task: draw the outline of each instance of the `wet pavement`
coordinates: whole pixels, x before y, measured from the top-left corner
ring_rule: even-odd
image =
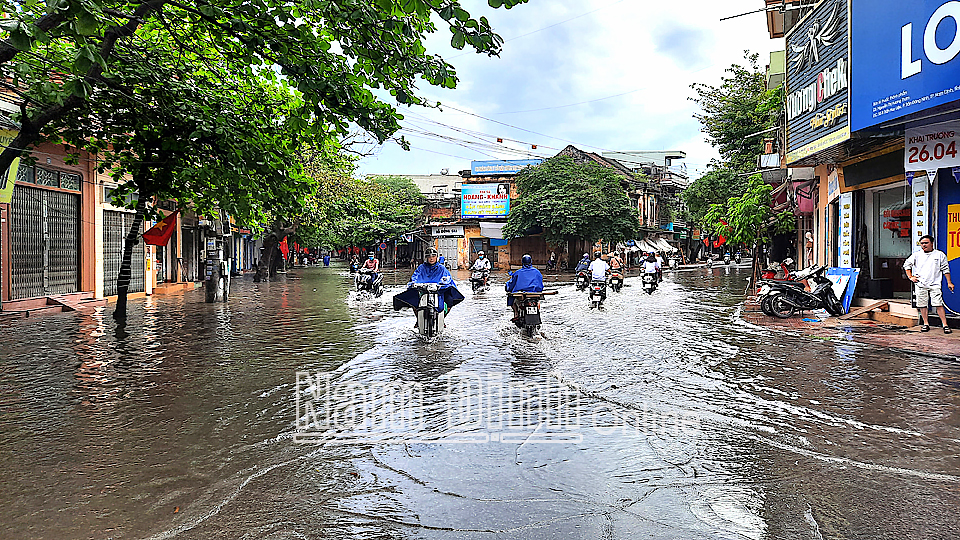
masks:
[[[751,325],[739,317],[747,269],[700,269],[667,274],[660,289],[648,297],[631,276],[621,294],[611,293],[603,312],[589,309],[586,295],[565,284],[543,303],[543,336],[528,341],[510,325],[498,274],[492,290],[473,295],[462,272],[457,280],[468,299],[449,314],[445,335],[429,344],[415,338],[410,312],[393,312],[390,300],[408,275],[387,275],[388,293],[380,298],[357,298],[342,267],[294,270],[279,282],[257,284],[238,279],[229,304],[204,304],[201,290],[131,302],[130,324],[118,330],[109,314],[69,314],[0,322],[0,538],[373,538],[954,539],[960,519],[960,362],[840,339],[824,339]]]

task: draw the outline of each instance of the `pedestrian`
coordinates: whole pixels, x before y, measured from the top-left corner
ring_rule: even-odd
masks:
[[[809,267],[813,266],[813,261],[814,241],[813,236],[811,232],[806,232],[805,235],[804,260],[805,267]]]
[[[948,262],[945,254],[941,251],[934,248],[934,238],[930,235],[923,235],[920,240],[921,251],[914,252],[903,264],[903,268],[908,278],[915,283],[916,291],[916,300],[922,319],[921,332],[929,332],[928,305],[936,307],[943,326],[943,333],[948,334],[952,333],[947,321],[945,308],[943,304],[941,282],[945,276],[949,292],[954,293],[954,285],[951,280]]]

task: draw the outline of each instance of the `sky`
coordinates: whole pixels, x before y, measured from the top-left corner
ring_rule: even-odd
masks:
[[[690,84],[699,82],[718,86],[724,71],[733,63],[744,63],[744,50],[760,53],[760,67],[767,65],[770,51],[783,49],[783,40],[770,40],[763,13],[756,13],[721,22],[721,18],[764,8],[763,0],[676,0],[669,2],[645,0],[532,0],[508,10],[488,8],[485,0],[461,0],[473,17],[485,16],[505,41],[500,57],[487,57],[449,47],[450,31],[443,25],[427,39],[427,48],[455,66],[459,80],[456,90],[443,90],[421,81],[420,95],[432,102],[441,102],[441,109],[401,106],[403,135],[411,144],[411,151],[404,151],[394,141],[370,147],[373,154],[359,161],[358,174],[428,175],[469,169],[471,160],[522,159],[553,156],[570,143],[585,151],[681,150],[687,153],[686,163],[691,178],[696,178],[718,154],[707,142],[694,115],[698,110]]]

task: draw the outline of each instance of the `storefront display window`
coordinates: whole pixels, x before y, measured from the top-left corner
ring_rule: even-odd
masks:
[[[875,256],[885,258],[907,258],[913,251],[911,233],[911,194],[902,187],[880,191],[875,194],[876,199],[877,217],[876,228],[877,234]]]

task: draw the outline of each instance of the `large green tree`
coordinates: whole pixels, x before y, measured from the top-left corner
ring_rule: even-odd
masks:
[[[721,157],[721,167],[740,173],[755,171],[757,156],[763,152],[764,138],[773,136],[767,130],[776,126],[781,118],[784,101],[782,87],[767,91],[765,73],[757,64],[758,54],[745,53],[746,65],[733,64],[727,70],[718,87],[696,82],[691,86],[698,96],[690,98],[700,106],[702,112],[694,115],[700,122],[710,144],[716,147]]]
[[[221,210],[248,223],[261,220],[269,208],[295,208],[301,198],[313,190],[309,178],[299,174],[296,157],[300,131],[288,129],[287,122],[302,102],[285,84],[258,78],[232,78],[213,61],[217,51],[208,50],[204,59],[179,47],[169,47],[160,31],[149,36],[158,41],[154,46],[133,52],[119,46],[114,54],[132,58],[117,68],[108,83],[95,91],[96,97],[78,108],[84,117],[66,116],[51,122],[47,138],[96,153],[101,171],[109,170],[121,187],[114,192],[115,201],[127,199],[126,195],[136,195],[136,216],[128,233],[118,279],[118,300],[114,314],[117,319],[125,318],[131,256],[142,221],[153,200],[174,199],[183,207],[190,203],[199,213],[218,216]]]
[[[752,175],[740,194],[729,198],[721,203],[711,204],[702,221],[706,230],[714,234],[726,237],[727,241],[734,245],[744,244],[749,246],[761,241],[766,241],[768,231],[772,228],[775,233],[788,232],[795,228],[795,219],[792,213],[786,210],[776,215],[770,205],[772,186],[764,182],[759,175]],[[772,220],[773,227],[768,226]]]
[[[303,103],[289,121],[291,128],[327,134],[345,134],[352,122],[383,141],[399,130],[400,113],[373,92],[386,89],[400,104],[420,104],[416,85],[419,80],[451,89],[458,82],[454,68],[440,57],[427,52],[423,37],[437,29],[434,17],[450,29],[452,46],[458,49],[468,46],[483,54],[498,54],[503,43],[485,18],[474,19],[456,0],[248,0],[243,2],[158,0],[49,0],[45,2],[0,0],[5,18],[0,19],[0,74],[6,89],[21,96],[20,133],[0,155],[0,170],[5,170],[24,149],[36,142],[52,122],[84,117],[83,105],[95,99],[130,61],[140,62],[145,70],[153,66],[148,53],[139,58],[117,53],[120,48],[146,53],[158,44],[174,46],[205,59],[208,51],[217,51],[206,65],[229,72],[236,79],[281,77],[300,93]],[[527,0],[487,0],[492,7],[510,7]]]
[[[512,201],[508,221],[503,231],[507,237],[521,236],[528,230],[542,228],[545,241],[550,244],[557,244],[574,238],[592,242],[599,239],[609,242],[615,242],[635,237],[640,225],[638,214],[622,186],[623,176],[612,169],[592,163],[578,164],[569,156],[557,156],[548,159],[536,166],[528,167],[519,173],[516,180],[520,195]]]
[[[688,186],[682,194],[687,210],[689,221],[713,227],[717,221],[706,220],[706,216],[717,205],[725,209],[730,198],[745,196],[754,186],[747,177],[756,170],[757,158],[763,151],[764,140],[768,138],[776,139],[776,128],[781,126],[784,96],[782,87],[766,90],[765,74],[757,64],[758,55],[745,52],[745,65],[732,64],[717,87],[697,82],[691,86],[698,96],[691,98],[701,107],[702,112],[694,115],[701,123],[708,140],[720,152],[721,160],[711,162],[706,173]],[[752,222],[748,221],[735,226],[744,229],[752,227]],[[727,222],[734,222],[738,216],[728,216]]]

